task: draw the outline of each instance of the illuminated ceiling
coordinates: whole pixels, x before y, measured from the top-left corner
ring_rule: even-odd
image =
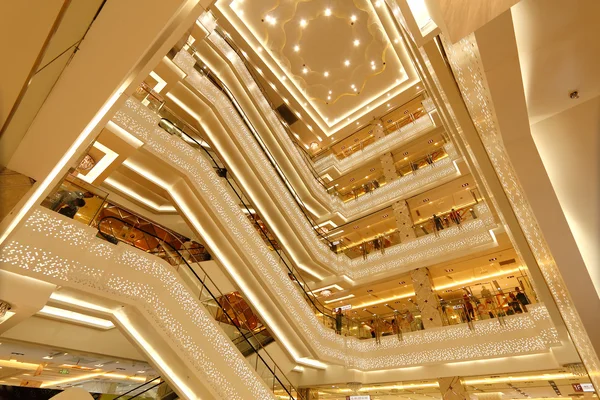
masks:
[[[402,44],[390,14],[383,1],[357,0],[296,0],[281,2],[277,0],[219,0],[216,7],[246,43],[238,43],[241,47],[259,57],[270,71],[264,71],[272,80],[271,84],[278,89],[284,88],[282,95],[286,100],[285,91],[291,96],[292,104],[287,104],[304,111],[308,118],[302,118],[308,125],[312,120],[326,137],[351,124],[418,83],[418,77]]]

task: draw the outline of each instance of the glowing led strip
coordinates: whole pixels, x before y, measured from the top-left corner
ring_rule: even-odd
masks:
[[[104,329],[110,329],[115,327],[111,321],[104,319],[60,308],[49,306],[44,306],[38,313],[39,315],[71,321]]]

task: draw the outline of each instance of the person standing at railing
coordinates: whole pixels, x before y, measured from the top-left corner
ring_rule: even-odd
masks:
[[[463,299],[467,321],[468,322],[475,319],[475,314],[473,305],[470,300],[469,296],[466,292],[463,296]]]
[[[510,293],[509,296],[509,306],[515,314],[516,313],[523,313],[520,302],[517,300],[516,296],[512,293]]]
[[[521,305],[524,311],[527,312],[527,308],[526,306],[530,304],[530,302],[527,296],[524,292],[521,291],[520,287],[515,287],[516,296],[515,294],[515,296],[518,301]]]
[[[341,309],[339,308],[338,308],[336,313],[335,320],[335,328],[336,334],[341,335],[342,331],[343,314]]]
[[[460,225],[461,221],[461,217],[459,213],[453,208],[452,207],[450,214],[450,218],[454,224],[459,225]]]
[[[435,214],[433,214],[433,221],[437,232],[444,229],[442,221],[440,217]]]

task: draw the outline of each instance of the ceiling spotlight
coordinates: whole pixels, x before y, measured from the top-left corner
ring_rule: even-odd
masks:
[[[392,96],[391,95],[388,91],[387,96],[388,97]]]
[[[331,13],[331,9],[327,8],[326,10],[325,8],[325,16],[331,16],[332,12]]]
[[[307,21],[304,19],[303,18],[300,22],[300,26],[303,27],[305,27],[307,25]]]
[[[356,125],[359,125],[359,122],[356,122]]]
[[[345,66],[349,66],[350,65],[350,61],[349,60],[345,60],[344,64]]]
[[[268,14],[265,18],[265,19],[269,24],[274,25],[276,22],[276,18],[273,17],[269,15]]]
[[[416,87],[417,91],[418,90],[422,88],[419,86]]]
[[[353,43],[355,47],[359,46],[360,44],[360,42],[357,38]]]
[[[327,99],[330,100],[331,100],[331,96],[328,96]]]
[[[390,107],[390,104],[388,102],[387,107]]]
[[[328,93],[329,94],[330,94],[331,96],[332,92],[330,89]]]
[[[258,47],[257,50],[257,52],[260,52],[258,53],[262,52],[262,48],[260,47]]]
[[[305,74],[307,74],[308,70],[306,67],[304,68],[303,68],[302,72]]]
[[[294,47],[294,51],[297,52],[301,49],[300,48],[299,45],[295,45]]]
[[[351,84],[351,88],[355,88],[355,85],[353,84]]]
[[[329,72],[327,71],[325,71],[324,74],[325,77],[328,77],[329,76]]]
[[[375,2],[375,7],[379,7],[381,6],[381,2],[382,1],[378,0]]]
[[[351,21],[354,22],[357,20],[357,17],[354,15],[351,16]]]
[[[398,44],[399,40],[396,38],[395,40],[394,38],[394,43],[397,44]]]
[[[353,88],[354,92],[357,92],[357,88],[355,87]]]
[[[375,64],[374,66],[373,64],[371,67],[372,70],[375,70],[376,68]]]
[[[371,65],[375,65],[375,61],[372,60],[371,63]]]

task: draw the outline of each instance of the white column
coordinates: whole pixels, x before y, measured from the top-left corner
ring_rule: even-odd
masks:
[[[441,308],[438,297],[434,290],[433,283],[430,272],[427,268],[418,268],[411,271],[411,278],[416,296],[416,304],[421,314],[421,318],[425,329],[439,327],[443,326],[441,314]]]
[[[446,377],[444,378],[439,378],[438,381],[440,391],[442,395],[442,400],[465,400],[470,399],[465,387],[459,377]]]
[[[400,237],[400,242],[406,242],[412,240],[416,238],[416,234],[413,228],[414,223],[410,214],[407,204],[405,200],[396,201],[392,206],[397,227]]]

